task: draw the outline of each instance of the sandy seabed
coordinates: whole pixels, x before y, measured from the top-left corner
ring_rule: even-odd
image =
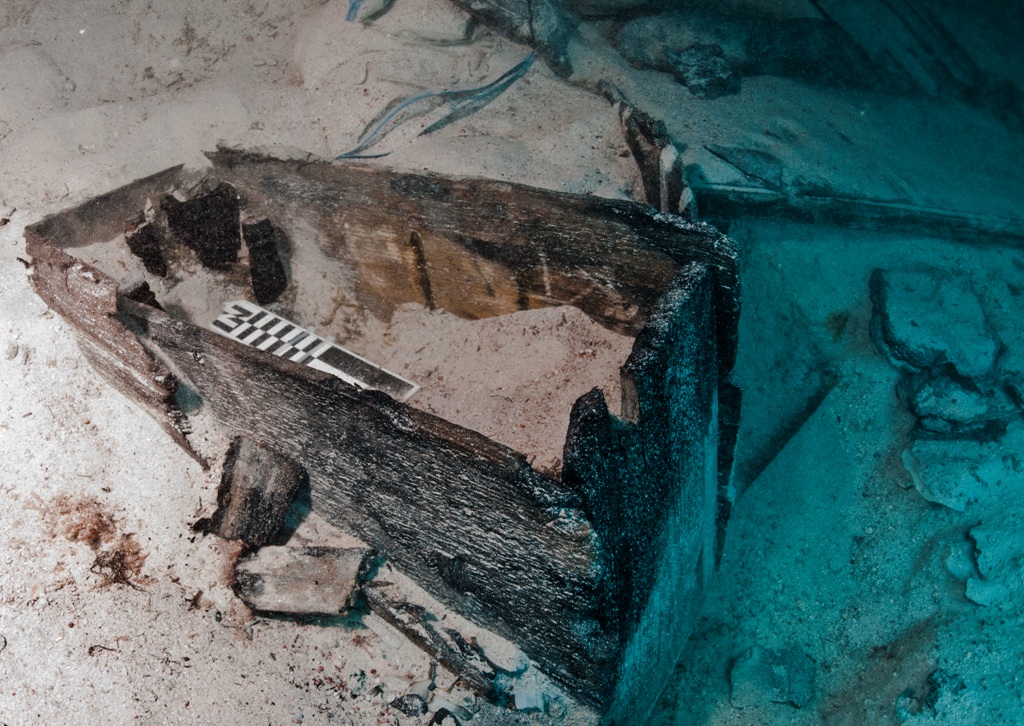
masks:
[[[179,163],[200,169],[217,143],[331,158],[356,144],[360,131],[393,98],[419,89],[481,85],[520,61],[528,50],[479,28],[466,43],[468,16],[442,0],[400,0],[373,24],[345,23],[346,4],[335,0],[282,3],[9,0],[0,5],[0,217],[0,327],[0,723],[422,723],[388,707],[388,698],[428,678],[429,659],[373,615],[329,626],[252,617],[227,586],[232,547],[188,528],[214,505],[218,468],[205,471],[168,439],[154,421],[95,376],[73,343],[68,327],[33,294],[23,260],[23,226],[117,186]],[[737,502],[720,571],[698,628],[656,710],[654,722],[668,724],[1011,724],[1024,722],[1019,626],[1022,621],[1020,486],[1017,480],[960,511],[924,500],[900,459],[913,421],[893,392],[899,374],[869,340],[871,269],[921,266],[964,271],[980,289],[1008,286],[1007,320],[1021,313],[1024,257],[1018,249],[836,227],[737,220],[728,230],[741,247],[745,300],[737,378],[744,391]],[[808,178],[827,174],[838,186],[909,185],[925,202],[1002,214],[1019,206],[1021,142],[989,117],[958,105],[816,91],[774,78],[753,79],[736,97],[701,103],[661,74],[634,69],[594,43],[576,52],[577,85],[560,80],[542,63],[485,109],[433,135],[416,137],[429,118],[399,129],[386,139],[389,168],[478,176],[624,199],[639,197],[639,181],[610,105],[583,87],[588,79],[610,78],[688,145],[685,161],[715,169],[704,147],[785,132],[792,167]],[[598,385],[617,401],[617,366],[629,342],[594,326],[575,311],[552,309],[474,323],[407,307],[387,323],[371,320],[335,331],[342,342],[425,386],[416,404],[529,452],[539,467],[555,467],[564,427],[569,408],[534,391],[545,376],[571,379],[567,401]],[[806,704],[730,699],[730,668],[754,646],[774,651],[796,646],[815,662],[814,697]],[[476,723],[572,723],[589,719],[553,690],[548,714],[481,711]],[[993,547],[971,569],[949,565],[981,522]],[[966,597],[964,581],[973,577],[998,583],[1007,593],[986,606]],[[492,387],[482,408],[467,395],[483,382]],[[850,147],[817,143],[838,128]],[[493,421],[514,421],[505,440]],[[519,365],[528,352],[544,369]],[[442,672],[437,686],[447,689],[455,680]],[[955,686],[935,686],[940,670]]]

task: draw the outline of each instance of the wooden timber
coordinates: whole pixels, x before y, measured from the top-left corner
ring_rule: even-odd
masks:
[[[734,246],[714,229],[638,205],[484,180],[407,174],[366,166],[278,159],[224,149],[212,154],[211,186],[231,184],[248,217],[265,218],[293,244],[311,245],[351,273],[357,300],[385,320],[403,302],[417,302],[473,319],[550,305],[573,304],[599,323],[637,339],[623,370],[623,418],[612,417],[599,390],[583,396],[573,409],[565,452],[566,472],[561,482],[531,468],[521,453],[374,391],[359,390],[329,376],[231,341],[120,293],[107,274],[75,260],[65,251],[98,239],[113,239],[150,199],[161,200],[175,183],[175,169],[135,183],[26,229],[37,292],[74,325],[100,372],[149,409],[187,446],[172,398],[179,379],[195,390],[229,436],[244,436],[295,461],[308,472],[313,510],[355,534],[448,606],[518,644],[544,671],[618,723],[635,721],[652,705],[690,631],[720,540],[740,399],[729,378],[735,358],[739,297]]]

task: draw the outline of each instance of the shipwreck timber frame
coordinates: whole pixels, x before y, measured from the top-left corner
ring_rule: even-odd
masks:
[[[634,349],[622,368],[623,416],[612,416],[598,389],[580,398],[572,409],[561,480],[532,469],[521,453],[378,392],[357,389],[325,374],[217,336],[120,291],[113,277],[74,258],[75,246],[115,240],[150,200],[157,205],[185,174],[178,167],[135,182],[25,229],[36,292],[75,327],[80,346],[94,367],[128,396],[145,405],[179,443],[190,451],[184,416],[174,404],[179,379],[197,392],[227,434],[247,437],[294,460],[308,472],[314,510],[358,536],[447,605],[519,644],[541,669],[605,714],[607,722],[630,723],[641,720],[667,678],[688,636],[720,546],[729,505],[727,492],[739,413],[739,393],[729,380],[735,359],[739,298],[735,248],[717,230],[630,203],[553,192],[493,181],[407,174],[367,166],[288,160],[223,149],[211,154],[211,177],[234,188],[247,215],[268,219],[284,240],[312,228],[320,252],[354,270],[358,300],[385,320],[399,303],[415,302],[473,319],[550,305],[573,304],[603,326],[635,337]]]

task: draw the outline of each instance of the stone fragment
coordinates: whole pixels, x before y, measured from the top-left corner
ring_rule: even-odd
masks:
[[[815,661],[794,645],[781,651],[774,651],[755,646],[746,651],[733,665],[730,675],[730,702],[736,709],[763,705],[767,703],[788,703],[798,708],[805,706],[814,696]]]
[[[927,438],[914,438],[902,455],[903,464],[910,475],[914,486],[925,499],[962,512],[969,504],[983,500],[991,501],[1018,484],[1021,480],[1024,461],[1017,452],[1024,452],[1024,427],[1015,421],[999,441],[989,441]]]
[[[706,99],[712,99],[739,92],[740,78],[731,66],[721,46],[714,44],[697,44],[681,51],[665,49],[665,57],[676,80],[687,87],[694,96]]]
[[[995,607],[1014,607],[1024,592],[1024,569],[1020,564],[1024,557],[1024,547],[1018,537],[1007,536],[1007,532],[1019,532],[1024,521],[1015,507],[990,516],[987,520],[971,529],[970,536],[975,543],[978,575],[967,579],[965,594],[968,599],[982,606]]]
[[[514,697],[515,707],[517,711],[524,712],[537,712],[541,713],[545,712],[545,700],[543,692],[534,688],[521,687],[516,690]]]
[[[418,694],[409,693],[394,700],[391,705],[405,715],[413,717],[424,715],[427,711],[427,704],[425,699]]]
[[[895,365],[918,370],[930,370],[949,364],[963,377],[974,379],[985,377],[993,372],[1001,343],[990,328],[980,303],[965,275],[950,276],[940,271],[892,272],[876,268],[871,277],[871,296],[874,309],[871,330],[875,343]]]
[[[971,381],[942,374],[920,372],[906,375],[897,386],[897,390],[906,407],[919,419],[920,424],[925,430],[937,433],[982,433],[993,424],[1002,423],[1019,412],[1014,402],[1002,387],[975,383]]]

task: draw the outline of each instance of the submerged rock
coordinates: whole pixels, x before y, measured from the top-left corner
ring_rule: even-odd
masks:
[[[716,44],[697,44],[683,50],[665,49],[665,57],[670,70],[678,82],[685,84],[692,94],[701,98],[711,99],[739,92],[740,86],[740,77],[735,71],[726,57],[722,47]]]
[[[898,385],[897,390],[904,405],[917,417],[922,428],[933,433],[983,436],[987,433],[994,435],[1001,433],[1007,419],[1019,413],[1016,404],[1002,387],[978,383],[940,373],[936,375],[922,372],[905,376]]]
[[[763,705],[769,703],[788,703],[800,709],[813,699],[816,662],[794,645],[782,651],[773,651],[756,646],[747,650],[734,664],[730,673],[730,704],[738,709]]]
[[[965,275],[949,276],[941,271],[892,272],[877,268],[871,276],[871,295],[874,311],[871,327],[872,336],[877,346],[898,366],[915,370],[932,370],[948,364],[961,376],[971,379],[983,378],[993,373],[1000,348],[1000,341],[990,327],[980,303]]]
[[[927,500],[962,512],[971,504],[978,501],[995,502],[1004,493],[1019,487],[1024,477],[1024,426],[1019,421],[1012,423],[999,441],[988,441],[953,439],[915,438],[902,455],[903,463],[919,493]]]

